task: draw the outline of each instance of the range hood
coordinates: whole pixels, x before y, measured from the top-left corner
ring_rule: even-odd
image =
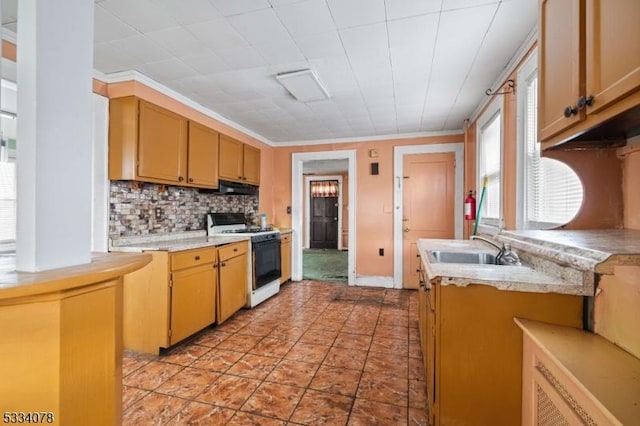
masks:
[[[250,184],[234,182],[225,180],[219,180],[219,187],[217,191],[222,194],[231,194],[250,195],[254,195],[258,194],[258,186],[250,185]]]

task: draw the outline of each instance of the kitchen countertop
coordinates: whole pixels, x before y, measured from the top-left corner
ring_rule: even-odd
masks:
[[[558,277],[532,268],[528,266],[508,266],[498,265],[431,262],[428,252],[436,250],[449,251],[459,251],[490,252],[495,254],[497,250],[477,240],[418,239],[417,245],[428,280],[426,284],[429,289],[431,280],[438,279],[441,285],[455,285],[463,287],[472,284],[488,285],[502,290],[536,292],[550,292],[566,294],[583,294],[584,289],[582,284],[569,282]]]
[[[151,256],[147,254],[103,253],[93,253],[90,263],[38,272],[15,272],[15,262],[11,268],[6,264],[4,269],[0,270],[0,303],[4,300],[22,297],[29,297],[56,293],[80,288],[92,284],[110,280],[134,271],[142,267],[151,261]]]
[[[125,252],[158,251],[166,251],[173,252],[206,247],[213,247],[240,241],[249,241],[250,237],[246,235],[240,235],[218,236],[208,237],[205,231],[188,231],[186,232],[128,237],[123,237],[111,239],[110,251]]]
[[[418,247],[423,264],[429,280],[439,279],[442,285],[460,285],[479,284],[488,285],[504,290],[535,292],[549,292],[593,296],[595,291],[595,274],[612,274],[614,265],[640,265],[640,230],[606,229],[604,230],[558,230],[524,231],[503,231],[492,238],[500,243],[509,243],[523,261],[524,266],[484,265],[437,262],[431,262],[427,253],[434,250],[455,251],[485,251],[496,253],[496,249],[479,240],[446,240],[424,239],[418,240]]]

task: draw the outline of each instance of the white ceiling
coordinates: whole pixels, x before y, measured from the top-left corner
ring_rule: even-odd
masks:
[[[484,92],[493,85],[512,57],[536,25],[538,0],[134,0],[95,0],[95,69],[107,75],[122,71],[135,70],[274,143],[387,136],[457,130],[485,98]],[[303,103],[296,101],[275,79],[276,73],[308,67],[314,69],[331,94],[330,100]],[[2,0],[3,25],[17,32],[16,0]]]

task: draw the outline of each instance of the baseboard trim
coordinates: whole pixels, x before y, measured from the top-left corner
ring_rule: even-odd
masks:
[[[378,287],[385,288],[394,288],[394,284],[393,277],[381,276],[374,276],[356,275],[354,285],[357,286]]]

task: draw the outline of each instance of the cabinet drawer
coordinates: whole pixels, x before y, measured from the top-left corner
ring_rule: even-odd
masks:
[[[289,233],[285,234],[281,234],[281,243],[283,244],[287,243],[291,241],[291,234]]]
[[[176,253],[171,256],[171,269],[175,271],[180,269],[207,264],[213,264],[215,261],[215,248],[203,248],[199,249],[185,251]]]
[[[248,246],[247,242],[241,242],[239,243],[235,243],[219,247],[219,256],[220,262],[237,256],[243,254],[247,252]]]

